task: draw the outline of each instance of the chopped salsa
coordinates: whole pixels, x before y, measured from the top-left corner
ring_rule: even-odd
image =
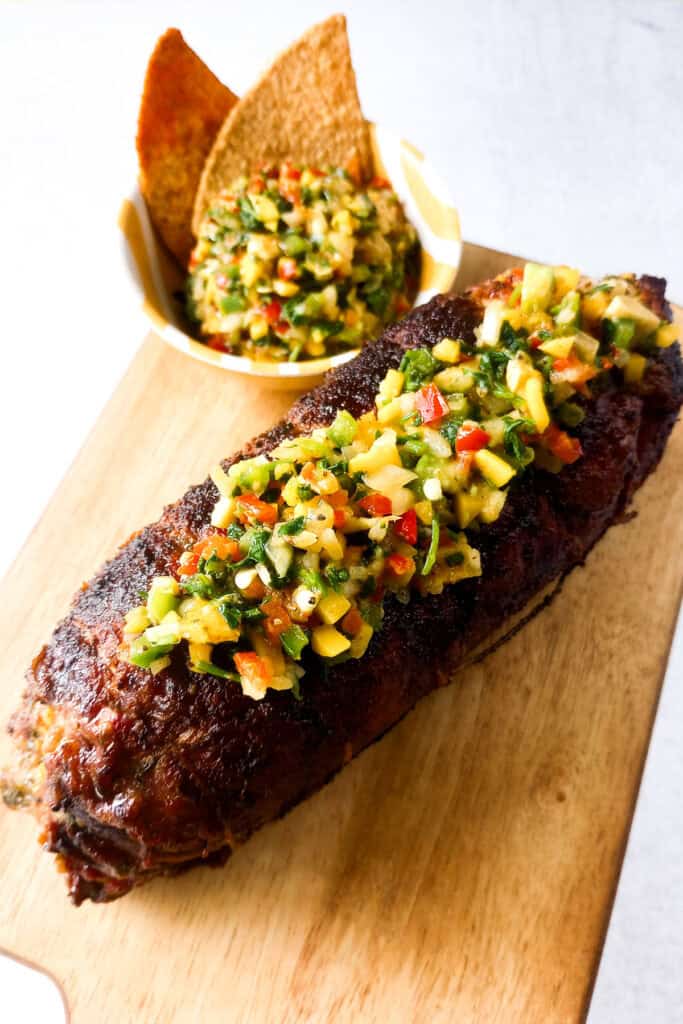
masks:
[[[331,425],[284,441],[269,453],[212,470],[217,496],[210,523],[195,543],[181,554],[175,574],[153,578],[145,601],[126,615],[123,654],[131,663],[156,673],[166,668],[177,648],[184,648],[193,672],[237,683],[248,697],[261,700],[269,689],[292,690],[297,697],[305,664],[314,656],[329,664],[362,657],[382,624],[384,595],[408,602],[412,593],[439,594],[446,586],[482,575],[476,535],[502,515],[511,482],[535,468],[556,473],[583,457],[580,441],[573,432],[609,373],[622,374],[627,384],[638,384],[646,368],[648,353],[674,343],[677,328],[662,320],[643,302],[633,277],[608,278],[596,285],[571,268],[529,265],[503,276],[482,298],[483,318],[472,339],[443,337],[433,348],[410,349],[381,382],[373,410],[356,418],[342,408]]]
[[[239,179],[216,197],[206,214],[191,258],[186,291],[188,315],[212,348],[261,360],[292,361],[314,358],[351,349],[377,337],[385,326],[409,311],[416,290],[418,249],[416,231],[406,218],[400,202],[387,181],[376,177],[367,186],[357,187],[344,169],[302,168],[286,163]]]

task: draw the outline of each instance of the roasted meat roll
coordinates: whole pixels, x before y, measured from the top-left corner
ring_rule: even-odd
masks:
[[[331,779],[349,760],[391,727],[550,584],[579,564],[607,528],[621,519],[636,489],[657,465],[683,400],[683,368],[662,280],[624,275],[593,282],[569,268],[526,264],[457,297],[437,296],[390,329],[293,406],[286,418],[219,467],[127,542],[76,596],[70,610],[28,671],[26,692],[9,726],[17,744],[17,762],[3,782],[6,803],[30,805],[40,819],[45,847],[61,860],[74,902],[113,900],[154,876],[225,861],[235,847]]]

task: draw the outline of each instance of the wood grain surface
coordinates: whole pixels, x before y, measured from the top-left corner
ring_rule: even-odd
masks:
[[[52,858],[39,850],[35,821],[27,814],[0,811],[0,947],[48,969],[62,985],[74,1024],[148,1022],[474,1022],[577,1022],[584,1017],[619,872],[678,607],[683,564],[683,430],[679,423],[660,468],[636,497],[637,519],[611,530],[553,603],[507,645],[427,699],[390,734],[354,761],[324,790],[252,839],[222,870],[199,870],[176,880],[158,880],[112,905],[71,907]],[[207,468],[282,415],[292,398],[190,360],[149,336],[2,585],[0,716],[3,724],[19,699],[23,672],[81,582],[134,530],[206,473]],[[468,247],[458,287],[510,264],[510,257]],[[9,743],[2,737],[0,760],[8,755]]]

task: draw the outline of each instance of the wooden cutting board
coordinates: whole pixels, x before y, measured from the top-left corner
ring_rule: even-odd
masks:
[[[576,1022],[585,1015],[624,850],[679,603],[683,560],[683,430],[679,424],[659,470],[637,496],[638,518],[611,530],[551,606],[484,663],[461,672],[454,685],[429,697],[391,733],[352,763],[326,789],[253,838],[222,870],[199,870],[177,880],[159,880],[110,906],[71,907],[52,858],[40,851],[34,819],[23,813],[0,812],[0,947],[49,971],[62,985],[74,1024],[142,1022],[420,1022]],[[282,415],[292,398],[192,361],[149,336],[0,589],[1,721],[18,703],[23,672],[82,581],[134,530],[206,473],[207,468]],[[468,246],[458,287],[508,266],[513,258]]]

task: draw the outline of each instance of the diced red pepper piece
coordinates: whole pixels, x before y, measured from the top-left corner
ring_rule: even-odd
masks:
[[[390,182],[386,178],[379,176],[374,176],[370,182],[370,187],[375,188],[382,189],[391,188]]]
[[[343,528],[346,522],[347,514],[346,507],[340,507],[334,509],[334,528]]]
[[[465,423],[459,429],[456,438],[456,450],[458,453],[463,452],[475,452],[487,446],[490,440],[490,435],[483,429],[473,424]]]
[[[373,493],[368,495],[359,501],[359,508],[366,512],[371,516],[383,516],[390,515],[392,510],[391,500],[385,496],[377,493]]]
[[[237,508],[237,514],[241,521],[253,520],[270,525],[274,525],[277,520],[277,508],[273,505],[263,501],[253,493],[241,494],[236,500]]]
[[[331,494],[325,495],[325,499],[328,504],[334,508],[340,508],[348,503],[348,493],[345,489],[341,488]]]
[[[277,598],[274,597],[261,605],[261,611],[267,616],[262,625],[266,633],[272,643],[276,643],[282,633],[291,626],[291,619],[283,603]]]
[[[551,423],[543,434],[543,441],[552,454],[565,464],[571,464],[578,460],[583,454],[582,448],[578,439],[571,436],[566,432],[558,428],[556,424]]]
[[[386,567],[397,576],[401,576],[415,569],[415,562],[411,557],[402,555],[397,553],[392,553],[386,560]]]
[[[416,407],[421,416],[423,424],[428,424],[438,421],[448,414],[450,410],[447,402],[437,386],[433,382],[422,387],[416,397]]]
[[[236,541],[222,534],[216,533],[208,536],[199,541],[193,546],[192,551],[200,558],[206,559],[213,554],[220,559],[234,561],[238,561],[241,556],[239,545]]]
[[[249,683],[258,688],[265,688],[272,679],[272,668],[266,660],[253,652],[237,652],[234,656],[235,665],[240,675]]]
[[[188,576],[192,575],[196,572],[200,558],[199,554],[194,553],[189,559],[179,566],[178,573],[181,576]]]
[[[553,370],[564,377],[568,382],[574,385],[583,385],[597,375],[598,369],[572,355],[567,358],[556,358],[553,362]]]
[[[394,524],[394,532],[409,544],[414,545],[417,543],[418,533],[418,525],[416,513],[414,508],[409,508]]]
[[[214,350],[222,352],[226,352],[230,351],[229,346],[226,346],[223,338],[219,335],[213,335],[208,338],[207,343],[208,347]]]
[[[280,319],[282,306],[280,302],[276,300],[272,300],[269,304],[262,308],[262,312],[270,326],[274,326]]]
[[[296,260],[290,257],[281,257],[278,262],[278,276],[285,281],[290,280],[299,276],[299,269]]]
[[[467,478],[471,472],[472,466],[474,460],[475,452],[467,450],[465,451],[458,452],[456,459],[456,463],[459,474],[465,478]]]
[[[341,625],[342,630],[349,635],[354,636],[360,631],[364,621],[357,608],[353,607],[347,613],[342,620]]]

